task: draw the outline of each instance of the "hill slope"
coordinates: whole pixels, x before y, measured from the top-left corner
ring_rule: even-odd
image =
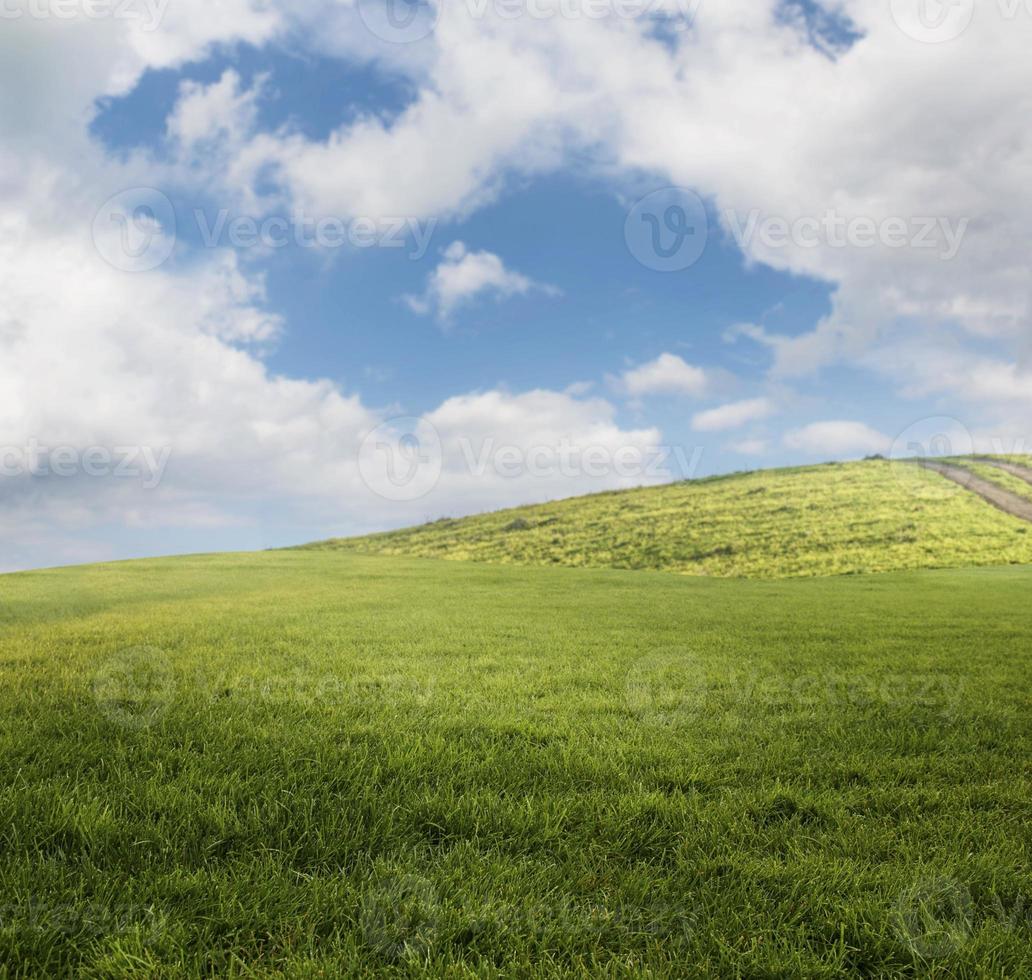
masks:
[[[979,497],[938,474],[907,463],[873,460],[863,462],[766,471],[569,499],[353,539],[337,539],[305,546],[309,548],[514,564],[663,570],[695,575],[777,578],[929,568],[1032,563],[1032,526],[991,506]],[[1015,479],[986,466],[990,478]]]

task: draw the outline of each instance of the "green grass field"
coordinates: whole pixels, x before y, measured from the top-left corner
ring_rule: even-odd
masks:
[[[1032,975],[1032,731],[1030,657],[1032,568],[1008,568],[775,581],[720,581],[641,572],[512,567],[308,551],[128,563],[0,577],[0,668],[3,672],[0,768],[0,976],[424,976],[1015,977]],[[945,481],[927,506],[971,515],[974,528],[1027,545],[990,507],[978,517]],[[726,481],[736,498],[776,511],[788,474]],[[890,506],[884,516],[856,514],[858,539],[871,542],[897,519]],[[786,524],[751,559],[762,566],[790,544]],[[594,498],[598,507],[635,506],[639,496]],[[710,571],[741,571],[735,553]]]
[[[922,568],[939,568],[1032,563],[1032,525],[998,511],[958,485],[911,464],[872,459],[866,462],[766,471],[578,498],[457,520],[442,520],[420,527],[361,538],[320,542],[310,548],[528,565],[554,564],[574,567],[651,569],[706,576],[772,578],[850,574]],[[990,478],[1014,480],[996,469]]]

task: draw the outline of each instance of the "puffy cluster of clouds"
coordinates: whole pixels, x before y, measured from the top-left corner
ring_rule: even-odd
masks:
[[[988,338],[1002,345],[1001,371],[1023,373],[1031,300],[1023,258],[1032,244],[1032,213],[1024,188],[1032,174],[1032,151],[1014,124],[1028,114],[1032,92],[1025,49],[1032,36],[1032,18],[1021,4],[983,4],[958,37],[932,44],[912,35],[918,1],[876,5],[858,0],[827,0],[807,5],[789,0],[727,0],[718,4],[651,4],[649,17],[563,17],[557,1],[554,16],[513,16],[497,4],[443,4],[435,30],[418,44],[393,44],[366,33],[362,53],[409,74],[418,91],[411,103],[395,117],[360,117],[318,142],[293,134],[257,134],[240,152],[250,168],[275,173],[285,194],[326,213],[463,214],[502,192],[510,178],[562,168],[572,159],[608,178],[643,175],[696,189],[711,202],[725,233],[738,242],[748,260],[835,284],[834,310],[810,332],[788,337],[757,329],[740,337],[769,351],[775,376],[801,379],[827,366],[846,362],[878,370],[900,339],[930,328],[961,348]],[[1008,417],[1008,399],[961,385],[950,390],[1001,422]],[[772,222],[809,231],[777,243],[742,230]],[[335,34],[337,47],[359,51],[352,26]],[[838,24],[842,37],[830,37],[827,24]]]
[[[899,319],[943,322],[975,335],[1010,337],[1028,326],[1029,289],[1021,258],[1032,236],[1023,188],[1032,170],[1032,152],[1014,131],[1032,99],[1026,51],[1032,21],[1019,6],[1010,18],[1001,5],[985,5],[961,36],[945,44],[925,44],[902,31],[889,6],[853,0],[823,0],[817,10],[851,24],[853,44],[818,44],[804,5],[777,0],[726,0],[692,7],[689,30],[657,31],[655,18],[508,17],[494,4],[446,4],[435,31],[420,45],[380,45],[384,51],[423,47],[426,56],[408,65],[419,95],[394,118],[366,117],[343,126],[324,141],[262,136],[249,152],[260,151],[290,194],[326,213],[444,214],[468,210],[501,191],[509,175],[561,168],[575,153],[609,172],[647,173],[696,189],[711,201],[730,233],[748,224],[750,214],[794,224],[857,221],[917,237],[930,219],[932,237],[965,228],[963,242],[942,242],[958,254],[946,262],[937,247],[898,247],[898,238],[845,246],[820,233],[774,247],[760,235],[741,242],[748,259],[838,284],[835,311],[810,336],[772,339],[777,371],[797,375],[862,351]],[[688,27],[677,4],[669,4],[670,25]]]
[[[706,394],[711,381],[703,368],[690,364],[677,354],[663,353],[654,360],[627,370],[619,380],[619,387],[629,396],[636,399],[646,396],[669,395],[699,398]]]
[[[485,295],[500,298],[523,295],[535,290],[554,296],[560,291],[554,286],[538,283],[518,272],[507,268],[500,257],[488,251],[470,251],[462,241],[455,241],[444,250],[442,261],[431,274],[422,295],[404,297],[410,309],[419,314],[435,313],[439,320],[447,322],[457,308]]]
[[[27,17],[4,22],[0,45],[0,442],[174,446],[167,479],[146,497],[118,481],[0,480],[0,533],[10,545],[8,564],[33,564],[32,536],[58,527],[72,534],[112,520],[191,527],[232,521],[245,501],[271,500],[334,520],[346,509],[372,523],[424,517],[431,508],[485,506],[587,488],[567,481],[528,490],[445,471],[440,499],[403,513],[369,493],[357,468],[358,446],[387,415],[331,383],[274,376],[258,348],[285,327],[266,306],[261,278],[227,250],[189,257],[139,278],[105,264],[91,241],[91,219],[107,196],[174,170],[177,179],[215,184],[259,206],[269,192],[324,215],[464,215],[503,193],[510,179],[563,169],[574,159],[585,173],[631,185],[642,176],[694,188],[710,202],[728,233],[753,211],[792,222],[832,214],[882,223],[937,218],[967,231],[949,262],[935,249],[790,240],[775,247],[762,236],[740,241],[748,260],[835,284],[834,309],[812,332],[788,338],[754,326],[737,337],[769,351],[774,376],[794,379],[840,363],[880,373],[910,393],[955,398],[998,427],[1019,428],[1032,403],[1028,348],[1031,287],[1024,259],[1032,246],[1032,144],[1019,130],[1032,105],[1031,17],[984,4],[959,38],[933,45],[907,36],[885,5],[862,0],[727,0],[699,5],[653,3],[651,17],[506,17],[496,4],[446,4],[432,34],[416,44],[391,44],[366,29],[355,6],[324,0],[174,0],[152,31],[143,20]],[[408,78],[416,94],[399,114],[350,120],[323,140],[257,129],[256,97],[232,71],[210,86],[187,84],[167,124],[175,159],[112,158],[87,133],[99,99],[129,93],[147,68],[174,67],[236,42],[271,43],[284,39],[314,52],[379,64]],[[455,397],[430,414],[446,445],[479,424],[501,442],[574,440],[646,446],[661,438],[653,429],[623,431],[609,402],[556,391],[514,395],[499,391]],[[538,287],[495,255],[454,244],[414,305],[441,318],[478,295],[519,295]],[[626,398],[708,395],[710,372],[669,353],[625,372],[618,387]],[[787,434],[786,445],[808,455],[878,451],[886,438],[858,422],[819,422]],[[752,398],[696,413],[697,431],[726,432],[775,414],[768,399]],[[806,6],[853,26],[850,43],[836,43],[815,28]],[[745,433],[738,446],[761,452],[764,441]]]

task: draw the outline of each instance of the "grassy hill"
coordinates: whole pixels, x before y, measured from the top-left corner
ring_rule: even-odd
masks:
[[[962,459],[957,461],[977,475],[1006,489],[1010,492],[1023,499],[1032,501],[1032,484],[1020,478],[985,463],[966,459]],[[1016,457],[1012,460],[1024,466],[1031,466],[1032,462],[1027,458],[1020,458]],[[1006,456],[1001,458],[1007,460]]]
[[[703,580],[636,572],[507,567],[323,552],[279,552],[138,562],[0,578],[0,975],[113,977],[274,976],[940,977],[1032,975],[1030,828],[1032,569],[963,570],[772,582]],[[797,473],[727,480],[741,501],[763,499]],[[846,482],[820,499],[839,499],[877,467],[809,471]],[[937,512],[966,513],[948,485],[928,503]],[[598,507],[646,502],[647,494],[593,499]],[[874,517],[838,508],[837,526]],[[654,492],[675,503],[691,487]]]
[[[704,576],[778,578],[929,568],[1032,563],[1032,525],[999,511],[959,485],[908,463],[873,460],[863,462],[766,471],[571,499],[353,539],[338,539],[306,546],[375,554],[416,556],[510,564],[660,570]],[[989,478],[1027,495],[1032,486],[984,465]]]

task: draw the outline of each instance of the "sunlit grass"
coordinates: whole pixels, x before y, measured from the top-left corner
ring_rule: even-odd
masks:
[[[979,477],[1004,489],[1022,499],[1032,501],[1032,485],[1020,478],[989,464],[977,462],[970,459],[957,460],[968,470]]]
[[[518,568],[308,552],[141,562],[0,578],[0,772],[0,974],[109,977],[419,975],[470,976],[1027,976],[1032,970],[1030,658],[1032,569],[972,570],[781,582],[708,581],[642,573]]]
[[[517,564],[664,570],[695,575],[774,578],[1032,562],[1032,525],[1000,512],[968,491],[936,474],[907,463],[872,460],[866,462],[758,472],[716,479],[584,497],[457,520],[442,520],[419,527],[356,539],[336,540],[309,546],[363,552]]]

